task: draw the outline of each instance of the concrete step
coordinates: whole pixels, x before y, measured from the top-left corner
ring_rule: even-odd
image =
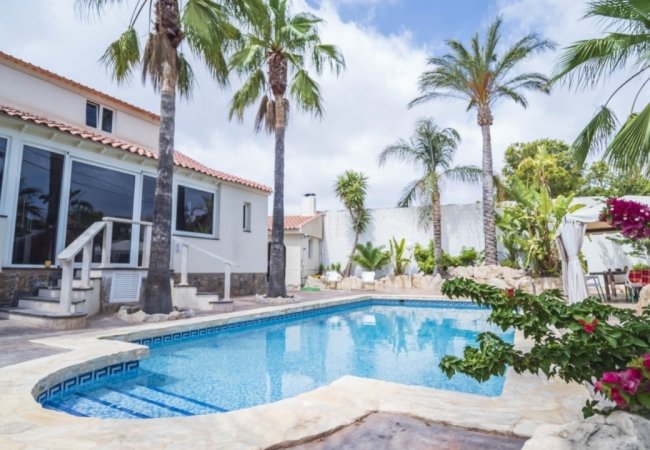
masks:
[[[14,307],[2,307],[0,310],[0,318],[12,320],[41,328],[56,330],[63,330],[83,328],[86,326],[86,319],[87,315],[84,313],[78,313],[64,314],[28,308]]]
[[[215,300],[209,302],[210,308],[211,311],[220,312],[230,312],[234,310],[234,302],[231,300]]]
[[[60,291],[61,289],[57,287],[51,288],[40,288],[38,292],[38,297],[42,298],[51,299],[56,299],[60,298]],[[93,290],[93,287],[73,287],[71,293],[71,297],[73,301],[78,300],[84,300],[86,297],[86,293]]]
[[[60,298],[30,297],[21,297],[19,300],[18,306],[22,308],[53,312],[56,313],[60,311]],[[86,304],[86,299],[79,299],[77,300],[72,300],[72,308],[75,313],[87,313]]]

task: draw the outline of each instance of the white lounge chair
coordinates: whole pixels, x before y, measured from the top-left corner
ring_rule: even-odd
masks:
[[[376,275],[374,271],[365,271],[361,273],[361,275],[362,289],[365,285],[369,284],[372,284],[372,289],[375,290],[375,275]]]
[[[338,284],[342,279],[342,275],[339,273],[335,271],[327,271],[325,274],[324,282],[327,287],[330,288],[332,287],[337,290]]]

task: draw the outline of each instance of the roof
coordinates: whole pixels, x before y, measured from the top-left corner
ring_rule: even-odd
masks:
[[[285,215],[284,220],[284,230],[299,230],[303,226],[320,216],[320,213],[315,215],[306,216],[298,215]],[[270,230],[272,229],[272,217],[267,217],[267,229]]]
[[[21,69],[26,72],[30,72],[44,77],[49,80],[77,91],[80,91],[88,95],[96,97],[112,103],[125,109],[159,122],[161,118],[156,114],[112,96],[45,69],[0,51],[0,61]]]
[[[43,126],[63,132],[82,139],[105,145],[147,158],[158,159],[158,153],[153,150],[109,136],[101,134],[46,118],[8,106],[0,105],[0,114],[21,119],[21,120]],[[213,169],[206,166],[184,154],[175,150],[174,153],[174,163],[177,167],[181,167],[201,173],[219,180],[233,183],[259,190],[268,193],[273,192],[271,188],[262,184]]]

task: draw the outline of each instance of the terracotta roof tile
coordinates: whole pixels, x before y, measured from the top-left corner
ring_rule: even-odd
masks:
[[[61,131],[77,137],[106,145],[148,158],[158,159],[158,155],[155,151],[118,139],[73,126],[49,119],[27,112],[22,111],[9,106],[0,105],[0,113],[29,122]],[[259,183],[212,169],[200,163],[181,152],[174,151],[174,162],[176,166],[192,170],[220,180],[245,186],[265,192],[272,192],[271,188]]]
[[[284,230],[299,230],[303,226],[320,216],[320,213],[315,215],[308,216],[296,215],[285,215],[284,220]],[[267,217],[267,226],[268,230],[272,230],[272,217]]]
[[[134,112],[159,122],[161,118],[156,114],[95,89],[87,86],[43,68],[22,60],[6,53],[0,51],[0,61],[16,66],[25,71],[38,74],[52,81],[57,82],[75,90],[100,98]]]

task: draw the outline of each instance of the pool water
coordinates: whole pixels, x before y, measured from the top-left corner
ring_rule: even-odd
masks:
[[[327,384],[345,375],[350,375],[407,384],[497,397],[503,391],[504,377],[493,377],[483,384],[461,374],[448,379],[438,367],[441,358],[448,354],[460,356],[466,345],[476,345],[476,336],[483,331],[494,332],[509,342],[513,342],[513,332],[504,332],[486,322],[490,311],[467,303],[452,307],[448,301],[414,306],[407,303],[381,304],[363,302],[335,311],[308,314],[269,324],[244,327],[220,332],[211,337],[195,338],[152,348],[149,357],[140,361],[139,369],[129,376],[105,378],[100,384],[96,383],[49,398],[44,403],[45,407],[83,416],[130,419],[208,414],[229,411],[289,398]]]

